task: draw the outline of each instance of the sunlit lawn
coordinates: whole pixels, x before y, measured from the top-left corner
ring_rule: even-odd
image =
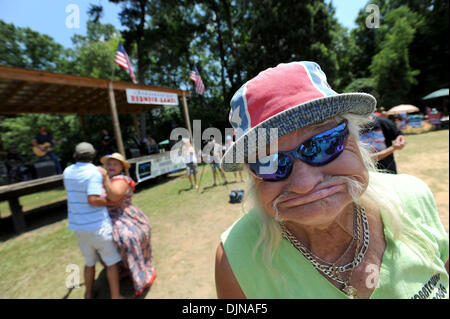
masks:
[[[449,130],[441,130],[439,131],[431,131],[427,133],[414,135],[406,135],[407,145],[400,151],[395,152],[395,157],[399,173],[404,173],[414,175],[425,181],[433,192],[442,221],[448,233],[449,230]]]

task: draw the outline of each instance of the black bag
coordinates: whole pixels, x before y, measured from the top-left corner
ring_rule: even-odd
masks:
[[[244,191],[245,190],[232,190],[229,196],[230,198],[230,203],[241,203],[243,199]]]

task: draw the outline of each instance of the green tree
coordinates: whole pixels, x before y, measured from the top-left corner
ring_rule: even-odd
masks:
[[[420,70],[420,74],[416,77],[417,83],[413,85],[410,92],[410,96],[413,102],[423,105],[422,97],[440,88],[448,87],[449,81],[449,0],[438,0],[430,1],[419,1],[420,9],[413,11],[423,16],[423,23],[420,28],[416,28],[416,33],[409,50],[411,68]]]
[[[333,40],[331,48],[332,52],[334,52],[336,61],[336,75],[333,81],[329,81],[330,84],[335,91],[340,92],[344,91],[349,84],[355,80],[355,74],[350,71],[355,68],[354,64],[355,62],[353,58],[355,53],[357,49],[354,38],[350,36],[350,34],[346,28],[341,26],[338,23],[332,31],[333,36]]]
[[[95,22],[95,16],[90,16],[93,18],[87,22],[87,34],[84,36],[80,35],[76,35],[71,38],[75,48],[71,52],[71,61],[70,65],[67,69],[67,73],[76,75],[115,80],[130,81],[130,77],[126,70],[118,66],[114,63],[114,59],[121,36],[119,31],[115,27],[110,24],[101,24],[100,17]],[[112,120],[110,114],[86,114],[84,116],[86,123],[86,129],[89,140],[98,151],[99,154],[104,154],[102,142],[102,129],[107,129],[112,135],[113,131]],[[119,118],[125,148],[133,145],[134,142],[132,138],[135,133],[133,121],[130,115],[120,113]],[[80,139],[81,137],[81,128],[79,124],[76,128]]]
[[[49,38],[34,31],[18,28],[10,24],[0,23],[1,34],[9,34],[8,40],[0,44],[0,60],[4,65],[65,73],[98,78],[111,78],[113,68],[117,68],[113,80],[120,80],[129,81],[129,75],[113,62],[118,43],[120,39],[120,33],[111,25],[88,21],[86,36],[76,35],[71,39],[75,48],[66,50],[58,44],[54,43],[46,54],[42,54],[32,48],[43,48]],[[5,149],[11,145],[15,145],[22,154],[31,154],[30,141],[36,133],[40,124],[46,125],[56,139],[66,138],[68,142],[56,147],[56,151],[62,162],[68,164],[72,162],[73,149],[75,145],[83,140],[80,122],[78,115],[56,114],[19,114],[4,117],[1,128],[3,145]],[[95,147],[101,156],[104,152],[102,142],[102,129],[105,128],[113,132],[111,117],[106,114],[87,114],[85,118],[89,140]],[[130,115],[122,114],[119,115],[125,147],[133,145],[134,126]],[[35,36],[34,45],[24,46],[24,37],[31,35]],[[11,52],[17,52],[16,56],[12,57]],[[53,57],[58,63],[50,62]]]
[[[0,64],[15,67],[21,67],[31,69],[57,72],[62,66],[67,58],[67,51],[59,44],[54,41],[50,36],[36,32],[28,28],[24,28],[16,27],[12,24],[6,23],[0,19],[0,36],[2,40],[0,43]]]
[[[356,20],[358,27],[350,31],[350,37],[355,41],[355,49],[348,50],[348,54],[353,62],[349,70],[354,80],[369,78],[373,76],[369,67],[372,63],[373,57],[381,51],[386,43],[386,38],[393,29],[394,25],[392,21],[388,23],[385,19],[389,13],[402,7],[409,7],[408,13],[412,13],[415,18],[410,21],[406,21],[404,27],[411,25],[414,30],[413,36],[407,47],[407,57],[403,54],[403,62],[407,59],[410,70],[419,70],[420,74],[406,72],[405,80],[410,88],[403,98],[416,105],[423,106],[422,97],[436,89],[448,86],[449,76],[448,68],[449,52],[449,44],[448,40],[449,32],[449,4],[448,0],[372,0],[367,2],[378,5],[380,12],[380,28],[368,29],[365,24],[368,13],[361,9]],[[396,85],[383,87],[382,96],[395,96]],[[388,50],[383,54],[387,58]],[[405,75],[399,74],[396,79]],[[394,41],[391,36],[391,45]],[[395,104],[389,101],[388,105]],[[402,45],[406,43],[401,39]],[[407,30],[407,35],[411,32]],[[420,24],[415,25],[416,21]],[[401,28],[400,24],[397,29]]]
[[[412,85],[416,83],[416,77],[420,71],[411,69],[409,58],[409,46],[413,40],[416,29],[420,27],[422,22],[418,15],[410,11],[408,7],[403,6],[389,12],[386,16],[382,31],[386,34],[381,44],[382,49],[373,58],[370,67],[370,71],[378,92],[380,92],[379,106],[391,107],[401,103],[407,102],[408,96]]]
[[[118,44],[121,39],[119,31],[109,24],[102,24],[98,21],[96,22],[89,20],[87,23],[87,36],[77,35],[72,36],[72,42],[75,48],[71,50],[70,61],[70,67],[67,68],[67,73],[76,75],[107,79],[129,81],[129,76],[126,71],[118,67],[114,62],[115,55],[117,50]],[[113,70],[115,70],[113,79]]]

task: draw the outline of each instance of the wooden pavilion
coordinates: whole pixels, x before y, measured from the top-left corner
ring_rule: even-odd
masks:
[[[137,114],[162,106],[151,104],[128,104],[126,94],[126,89],[148,90],[158,92],[173,93],[182,98],[184,115],[188,131],[192,134],[186,97],[190,96],[189,91],[109,80],[55,73],[0,66],[0,114],[35,113],[49,113],[53,114],[74,113],[79,115],[84,136],[87,139],[84,115],[94,113],[98,114],[111,113],[113,121],[118,150],[125,156],[117,113],[128,113],[133,115],[137,135],[139,136]]]
[[[84,118],[84,114],[111,114],[114,126],[114,131],[119,152],[126,156],[122,139],[118,113],[127,113],[133,115],[137,135],[140,140],[137,114],[162,106],[157,104],[134,104],[128,103],[126,90],[131,89],[175,94],[181,98],[186,125],[191,137],[192,133],[186,99],[190,95],[188,91],[125,82],[55,73],[0,66],[0,114],[37,113],[63,114],[74,113],[79,115],[84,138],[87,141],[86,125]],[[28,194],[62,185],[62,174],[50,177],[8,185],[0,186],[0,200],[8,200],[10,205],[14,227],[18,234],[25,229],[25,223],[22,208],[19,202],[19,197]]]

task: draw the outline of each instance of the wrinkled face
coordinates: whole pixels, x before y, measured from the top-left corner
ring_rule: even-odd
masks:
[[[107,161],[106,169],[108,173],[109,176],[114,176],[120,174],[124,168],[123,167],[122,163],[118,160],[111,158]]]
[[[349,135],[343,151],[336,159],[326,165],[316,167],[310,166],[299,159],[295,159],[291,174],[288,178],[275,182],[266,181],[254,178],[257,195],[262,207],[273,217],[277,216],[285,221],[310,226],[317,226],[329,224],[334,220],[347,208],[352,204],[352,198],[345,177],[358,181],[363,187],[361,193],[365,190],[368,184],[368,172],[364,165],[355,139]],[[301,143],[314,136],[336,126],[334,121],[321,126],[315,126],[302,128],[278,139],[278,151],[291,151]]]

